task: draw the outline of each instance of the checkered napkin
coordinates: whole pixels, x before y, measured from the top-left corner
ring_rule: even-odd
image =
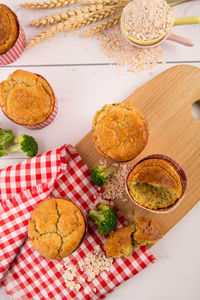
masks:
[[[87,213],[92,205],[94,205],[94,195],[98,195],[98,191],[90,181],[89,170],[73,147],[64,145],[62,147],[22,162],[17,165],[0,170],[0,280],[5,289],[6,293],[16,300],[18,299],[23,300],[32,299],[36,300],[51,299],[62,300],[75,299],[102,299],[116,287],[136,274],[155,259],[153,255],[149,254],[146,248],[142,247],[133,253],[133,256],[129,259],[125,259],[119,258],[114,260],[110,270],[101,272],[92,282],[83,282],[79,291],[76,291],[66,288],[64,278],[64,264],[75,264],[82,259],[98,245],[103,246],[105,238],[98,235],[96,226],[91,222],[89,226],[88,234],[84,242],[79,249],[65,259],[57,260],[48,260],[44,258],[32,248],[27,237],[27,225],[31,212],[39,202],[49,197],[57,197],[66,198],[79,205],[80,208]],[[124,224],[124,220],[120,216],[118,224],[120,226]]]

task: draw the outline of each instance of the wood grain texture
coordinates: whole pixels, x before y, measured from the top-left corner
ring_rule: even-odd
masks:
[[[167,70],[148,82],[142,87],[136,90],[136,92],[128,97],[125,101],[130,101],[136,108],[140,110],[149,122],[150,130],[149,140],[148,144],[141,154],[128,164],[133,164],[148,155],[158,153],[166,154],[174,159],[183,167],[187,174],[189,179],[189,186],[185,197],[178,207],[173,211],[164,215],[160,215],[143,210],[134,205],[131,200],[125,205],[122,203],[116,203],[128,220],[132,220],[133,216],[142,215],[156,220],[160,225],[165,233],[177,223],[199,200],[200,164],[200,121],[194,118],[191,113],[191,105],[196,101],[200,99],[200,69],[196,67],[188,65],[178,65]],[[92,143],[92,134],[90,131],[75,147],[90,168],[95,167],[101,155],[97,153]]]

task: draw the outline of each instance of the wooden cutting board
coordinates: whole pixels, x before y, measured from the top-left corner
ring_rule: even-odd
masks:
[[[130,101],[145,116],[149,123],[150,133],[148,144],[140,155],[129,163],[133,164],[145,156],[152,154],[159,153],[165,154],[171,157],[179,163],[187,173],[189,180],[189,185],[185,197],[178,207],[173,211],[169,213],[161,215],[149,212],[137,207],[131,200],[127,203],[116,203],[122,212],[130,222],[134,216],[145,216],[156,220],[160,225],[165,233],[177,223],[200,199],[200,120],[195,119],[191,113],[191,106],[195,101],[200,100],[200,69],[196,67],[188,65],[178,65],[167,70],[151,80],[128,97],[125,101]],[[101,155],[98,154],[92,143],[92,133],[90,132],[76,145],[76,149],[90,168],[96,166]]]

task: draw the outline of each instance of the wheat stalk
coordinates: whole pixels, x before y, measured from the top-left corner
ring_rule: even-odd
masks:
[[[106,21],[99,24],[98,25],[91,28],[84,32],[83,37],[88,38],[93,36],[100,32],[104,31],[109,28],[115,25],[120,21],[121,15],[116,15],[118,16],[115,16],[111,18]]]
[[[66,6],[71,5],[78,2],[80,0],[49,0],[51,1],[37,2],[32,2],[22,3],[21,6],[27,8],[53,8],[62,7]]]
[[[84,0],[79,2],[81,6],[82,5],[98,5],[100,4],[105,6],[106,5],[120,5],[120,4],[124,6],[129,2],[132,0]]]
[[[89,13],[94,13],[101,10],[106,9],[104,6],[100,5],[89,5],[91,6],[86,6],[80,7],[73,9],[69,9],[65,11],[58,13],[55,14],[50,16],[46,16],[46,17],[34,20],[30,23],[30,25],[38,27],[42,27],[46,26],[50,24],[54,24],[68,20],[70,17],[80,15],[85,15]],[[111,7],[107,8],[110,9],[110,8]]]
[[[35,45],[40,43],[45,40],[54,36],[63,31],[72,31],[76,30],[80,28],[96,22],[108,17],[109,16],[115,13],[119,8],[119,7],[115,6],[117,7],[104,7],[102,10],[98,11],[75,16],[70,17],[69,19],[56,25],[54,25],[49,29],[42,32],[38,34],[35,38],[31,39],[28,45],[28,48]]]

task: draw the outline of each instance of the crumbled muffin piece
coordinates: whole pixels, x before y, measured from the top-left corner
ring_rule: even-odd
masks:
[[[120,256],[128,257],[132,255],[133,249],[132,238],[131,236],[134,231],[134,228],[132,227],[123,227],[121,228],[120,228],[113,233],[107,238],[105,243],[104,248],[105,251],[107,256],[116,257],[122,257]]]
[[[138,217],[135,221],[134,226],[133,241],[134,239],[134,246],[140,246],[149,244],[153,244],[159,240],[163,235],[163,233],[161,229],[158,224],[154,221],[150,219],[142,217]]]

